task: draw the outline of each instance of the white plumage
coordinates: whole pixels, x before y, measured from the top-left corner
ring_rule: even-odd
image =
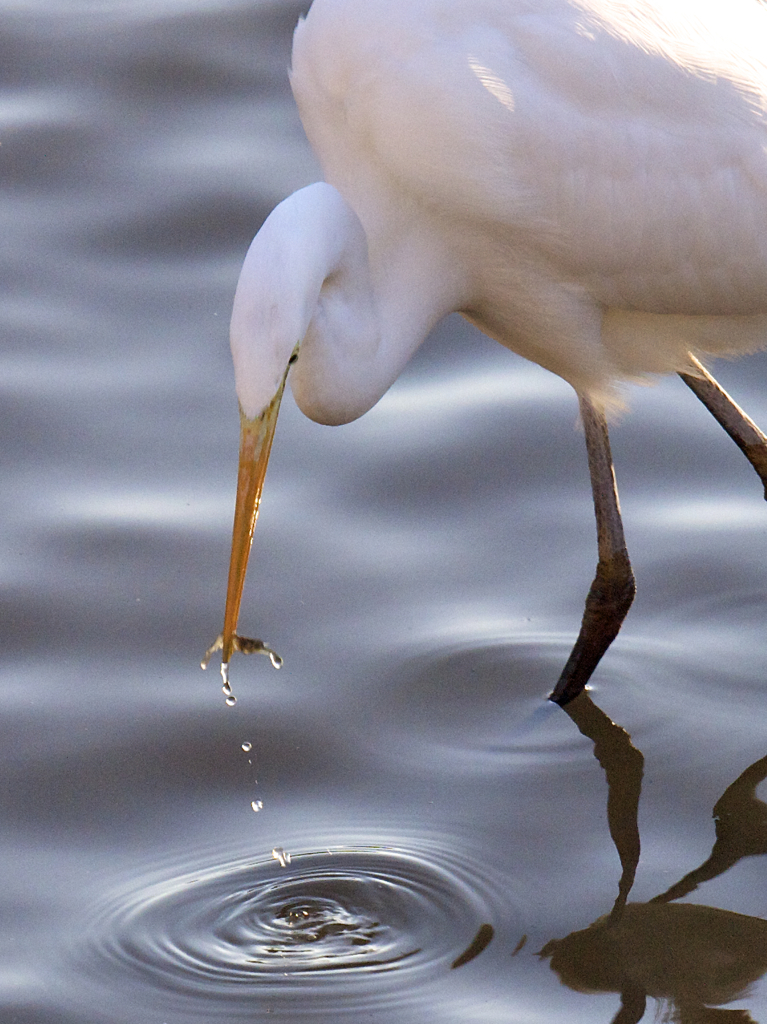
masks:
[[[565,378],[579,394],[584,415],[600,537],[600,566],[625,551],[603,416],[605,408],[620,403],[620,383],[674,370],[706,379],[694,356],[747,353],[767,343],[767,11],[755,0],[319,0],[295,31],[291,82],[302,120],[326,181],[290,196],[267,220],[248,253],[235,299],[231,333],[237,391],[246,420],[260,417],[277,392],[291,353],[301,345],[290,383],[301,410],[320,422],[339,423],[358,417],[378,401],[437,320],[457,310],[508,348]],[[237,614],[229,608],[224,635],[224,663],[231,656]],[[748,420],[725,395],[734,419],[726,428],[733,434]]]
[[[381,327],[386,332],[388,305],[399,303],[409,287],[418,288],[421,316],[410,321],[414,328],[457,308],[502,343],[564,377],[576,388],[606,393],[616,378],[685,368],[688,348],[714,353],[753,350],[767,335],[767,320],[657,324],[633,313],[720,317],[764,315],[767,308],[767,12],[754,0],[719,2],[609,2],[417,0],[394,4],[384,0],[317,0],[295,34],[291,80],[302,119],[325,175],[357,212],[368,237],[374,292],[382,306]]]

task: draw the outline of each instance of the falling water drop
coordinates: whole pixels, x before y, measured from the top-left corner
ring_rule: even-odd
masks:
[[[241,745],[242,750],[246,753],[252,751],[252,743],[248,741],[244,741]]]
[[[263,801],[259,800],[255,800],[251,802],[251,807],[254,812],[259,812],[263,807]],[[289,855],[288,858],[289,861]]]
[[[234,697],[229,680],[228,669],[229,671],[229,664],[222,661],[221,668],[221,676],[223,681],[222,690],[225,696],[225,701],[228,707],[234,706],[236,703],[236,697]]]
[[[282,847],[277,847],[272,849],[272,857],[277,860],[281,867],[285,868],[291,861],[291,855],[285,851]]]

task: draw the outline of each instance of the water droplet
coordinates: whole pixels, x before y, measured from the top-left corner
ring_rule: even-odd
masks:
[[[232,706],[236,703],[236,699],[233,694],[228,675],[229,665],[222,662],[221,667],[221,676],[223,681],[222,690],[225,696],[227,705]]]
[[[285,868],[291,861],[291,856],[281,847],[277,847],[272,849],[272,857],[277,860],[281,867]]]
[[[275,669],[280,669],[283,663],[283,659],[275,652],[271,650],[268,650],[268,655],[270,659],[271,663]]]
[[[243,751],[246,752],[250,752],[252,749],[252,743],[248,741],[244,741],[241,745]]]
[[[251,806],[254,812],[259,812],[263,807],[263,801],[259,800],[255,800],[251,802]]]

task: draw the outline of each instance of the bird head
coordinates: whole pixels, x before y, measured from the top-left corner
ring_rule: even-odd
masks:
[[[298,361],[293,389],[299,407],[310,417],[324,423],[339,423],[358,417],[377,400],[378,394],[359,386],[361,377],[358,368],[366,350],[377,341],[372,320],[366,237],[357,216],[333,186],[318,182],[293,194],[272,211],[249,247],[239,278],[232,311],[230,337],[241,423],[239,470],[231,555],[223,633],[219,642],[222,649],[222,674],[227,685],[227,667],[234,649],[241,649],[236,629],[249,553],[280,404],[290,369]]]

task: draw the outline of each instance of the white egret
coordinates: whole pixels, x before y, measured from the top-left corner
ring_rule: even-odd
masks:
[[[250,246],[237,288],[231,324],[231,343],[242,422],[240,473],[224,631],[220,640],[224,684],[234,649],[269,650],[235,634],[247,558],[276,417],[289,363],[297,354],[289,379],[300,410],[319,423],[343,424],[365,413],[382,397],[434,324],[456,310],[501,344],[568,380],[579,396],[596,511],[599,559],[577,642],[551,698],[563,703],[580,692],[621,626],[636,589],[623,535],[605,415],[620,403],[622,383],[677,371],[736,441],[767,484],[767,439],[704,370],[697,357],[750,352],[767,343],[767,10],[756,0],[317,0],[295,31],[290,82],[307,135],[326,179],[293,194],[272,212]]]

